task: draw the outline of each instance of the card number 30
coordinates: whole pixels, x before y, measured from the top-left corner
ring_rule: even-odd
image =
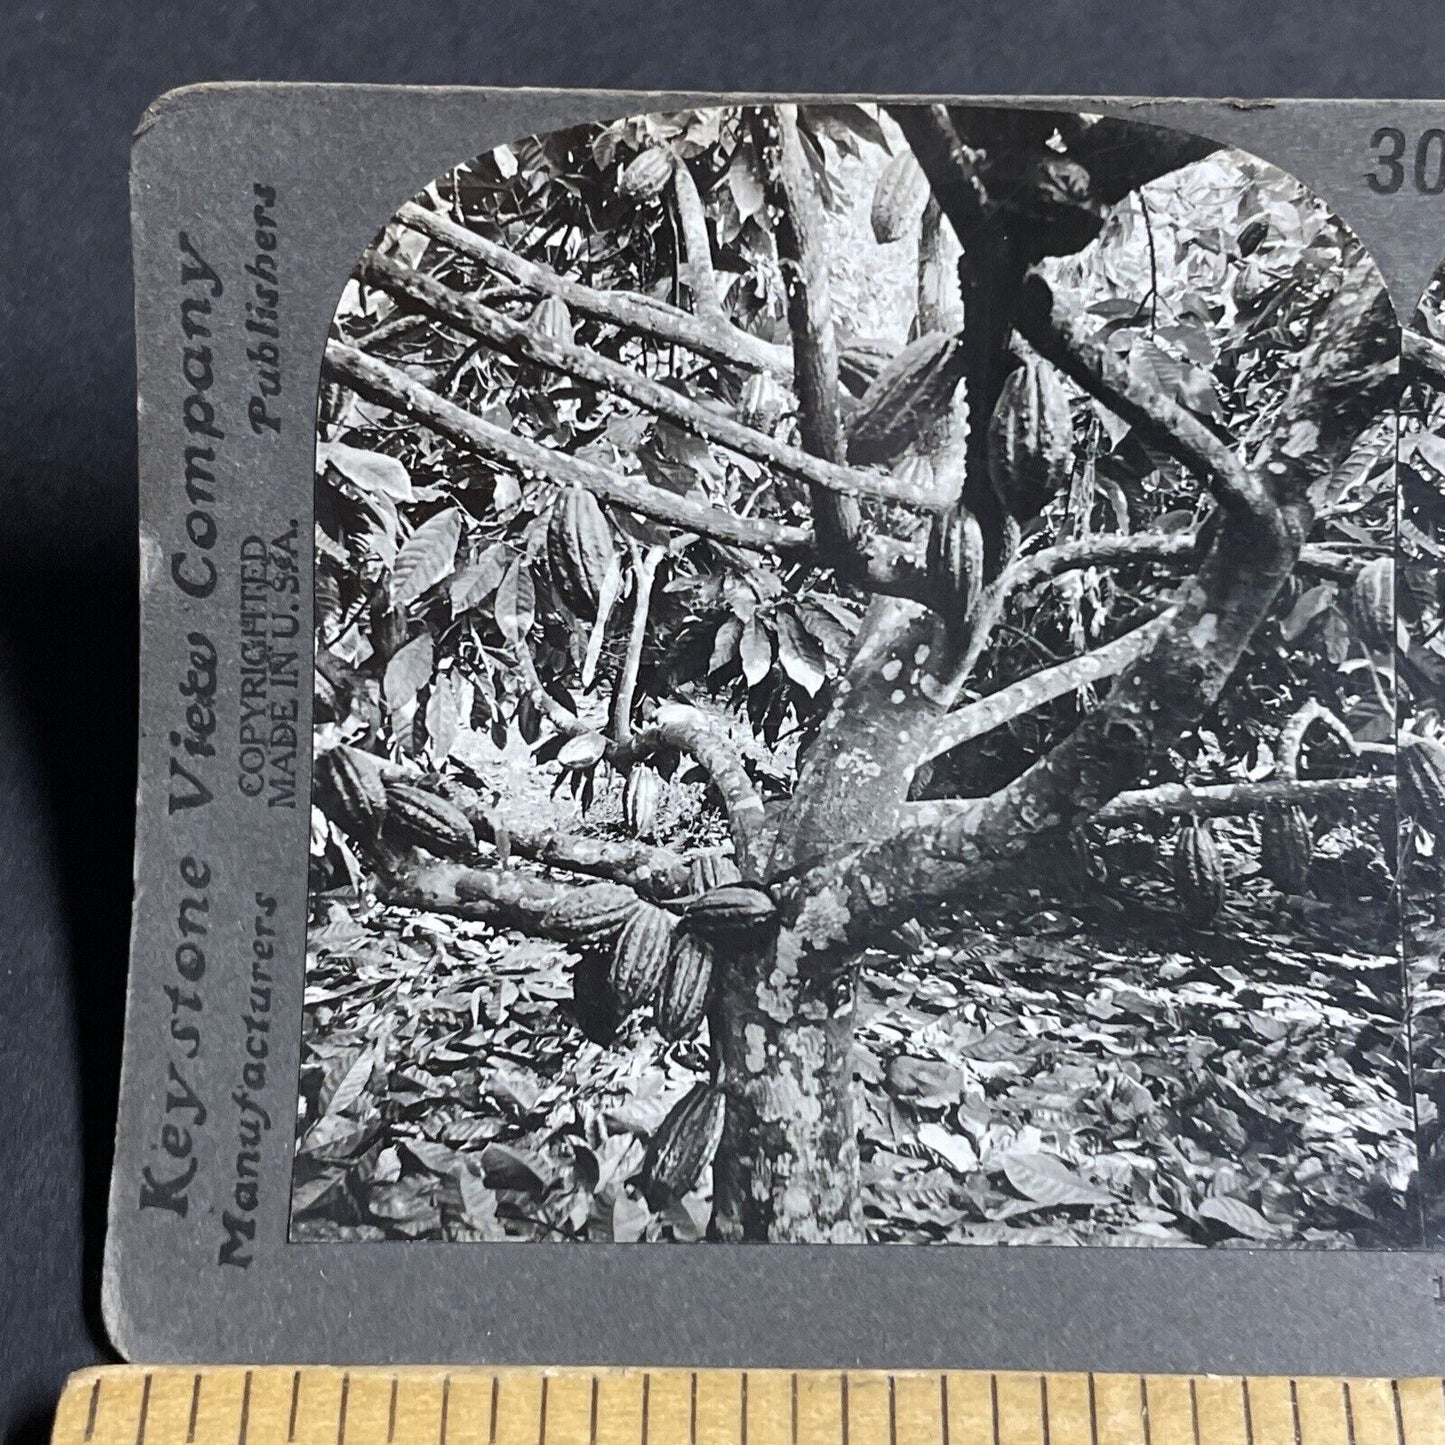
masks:
[[[1415,191],[1428,195],[1445,194],[1445,129],[1433,128],[1421,133],[1412,146],[1405,132],[1396,127],[1384,126],[1376,130],[1371,138],[1372,156],[1375,169],[1365,175],[1366,184],[1379,195],[1396,194],[1409,182]]]

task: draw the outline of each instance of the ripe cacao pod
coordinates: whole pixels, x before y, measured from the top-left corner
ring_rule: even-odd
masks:
[[[699,937],[734,937],[767,928],[776,918],[776,907],[771,897],[761,888],[745,883],[734,883],[715,887],[687,904],[684,915],[689,929]]]
[[[890,465],[946,415],[967,363],[959,338],[944,332],[931,332],[915,341],[883,368],[864,394],[848,425],[848,460],[863,465]]]
[[[643,150],[628,163],[619,176],[617,188],[621,194],[639,200],[649,199],[659,195],[670,181],[675,163],[673,153],[667,147],[655,146]]]
[[[548,529],[548,561],[555,588],[565,603],[579,617],[589,622],[596,620],[599,600],[609,569],[617,554],[611,529],[601,507],[591,493],[578,485],[567,488],[554,506]]]
[[[440,858],[465,858],[476,852],[476,841],[471,821],[455,805],[431,792],[409,784],[387,783],[385,787],[387,804],[386,827],[388,834],[397,841],[406,845],[420,847]]]
[[[644,903],[634,911],[621,928],[614,943],[610,980],[620,1006],[625,1009],[648,1002],[662,983],[669,963],[676,920],[673,914],[652,904]]]
[[[1314,847],[1312,832],[1308,819],[1302,809],[1295,805],[1268,808],[1261,819],[1261,871],[1285,895],[1301,895],[1308,890]]]
[[[881,244],[891,243],[911,232],[920,221],[930,193],[929,182],[911,150],[905,150],[891,160],[880,175],[874,189],[870,212],[871,227],[876,240]]]
[[[1402,730],[1398,739],[1399,773],[1403,805],[1415,822],[1435,832],[1445,827],[1445,745],[1437,739]]]
[[[1361,640],[1371,654],[1390,653],[1394,643],[1395,609],[1394,562],[1392,557],[1381,557],[1366,564],[1356,576],[1351,593],[1351,616]]]
[[[1224,903],[1225,880],[1219,851],[1207,821],[1189,823],[1182,830],[1176,843],[1173,861],[1174,882],[1182,909],[1191,927],[1202,928],[1209,924]]]
[[[626,886],[605,882],[599,882],[568,890],[544,912],[541,932],[561,942],[586,946],[601,946],[609,942],[640,904],[637,895]]]
[[[624,789],[624,814],[629,826],[637,836],[646,837],[652,834],[663,789],[663,780],[655,770],[643,763],[634,766],[628,774]]]
[[[895,352],[887,342],[868,338],[857,338],[841,347],[839,353],[839,374],[842,385],[855,397],[862,397]]]
[[[320,761],[318,783],[335,808],[336,820],[347,833],[359,839],[370,841],[377,837],[387,809],[387,794],[376,759],[363,751],[342,745],[329,751]]]
[[[689,866],[691,891],[701,894],[723,885],[739,882],[742,877],[734,861],[730,856],[718,852],[710,851],[698,854],[691,859]]]
[[[744,383],[737,408],[737,418],[741,424],[770,435],[781,418],[787,403],[787,396],[780,383],[770,373],[756,372]]]
[[[725,1120],[725,1096],[705,1081],[696,1085],[673,1106],[651,1138],[638,1175],[638,1185],[650,1208],[658,1210],[686,1195],[697,1183],[720,1143]]]
[[[930,530],[926,558],[929,581],[949,602],[947,614],[950,619],[961,622],[968,617],[980,593],[984,578],[984,540],[978,520],[962,502],[934,517]]]
[[[609,963],[605,955],[590,952],[579,958],[574,968],[572,1009],[575,1020],[585,1037],[601,1045],[611,1044],[616,1035],[623,1012],[611,984]]]
[[[541,300],[532,313],[529,323],[531,327],[554,341],[570,344],[574,338],[574,327],[568,307],[560,296],[548,295]]]
[[[710,945],[683,929],[675,929],[672,936],[666,970],[657,994],[655,1016],[658,1031],[667,1039],[680,1040],[691,1036],[699,1025],[705,1012],[712,977],[713,955]]]
[[[1072,467],[1072,419],[1067,393],[1059,376],[1049,367],[1031,356],[1006,379],[989,423],[988,446],[989,473],[994,489],[1010,514],[1022,522],[1040,514],[1050,498],[1068,484]]]

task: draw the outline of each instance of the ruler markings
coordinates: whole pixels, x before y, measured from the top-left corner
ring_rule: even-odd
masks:
[[[350,1376],[349,1372],[342,1375],[340,1402],[338,1416],[337,1439],[337,1445],[345,1445],[346,1422],[350,1384]]]
[[[237,1445],[247,1445],[247,1440],[250,1421],[251,1394],[253,1381],[253,1374],[252,1370],[246,1370],[244,1378],[240,1417],[237,1434]],[[141,1445],[139,1439],[136,1445]]]
[[[147,1422],[149,1412],[151,1391],[153,1386],[153,1373],[148,1371],[144,1376],[135,1439],[137,1445],[144,1445]]]
[[[82,1373],[68,1389],[56,1421],[53,1445],[431,1445],[746,1445],[1445,1445],[1445,1380],[1388,1378],[1121,1375],[1017,1372],[566,1369],[306,1368],[117,1367]]]
[[[91,1390],[84,1434],[84,1439],[89,1442],[94,1436],[98,1413],[103,1377],[98,1375],[95,1380]]]

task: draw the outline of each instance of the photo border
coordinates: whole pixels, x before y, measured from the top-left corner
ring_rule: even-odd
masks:
[[[113,1341],[126,1357],[158,1360],[950,1367],[1411,1374],[1445,1368],[1445,1251],[1168,1250],[1080,1247],[710,1245],[703,1249],[417,1242],[290,1243],[287,1239],[305,953],[311,735],[312,496],[319,361],[338,298],[361,253],[399,206],[445,170],[498,144],[570,125],[692,106],[811,97],[226,83],[186,88],[157,100],[138,126],[132,172],[140,433],[142,658],[135,914],[103,1304]],[[1080,97],[955,97],[961,100],[1100,112],[1196,132],[1263,157],[1314,189],[1356,232],[1382,270],[1404,327],[1445,249],[1445,209],[1439,197],[1369,188],[1372,137],[1385,125],[1413,134],[1440,124],[1442,107],[1425,102],[1103,100]],[[296,538],[301,652],[295,809],[269,809],[236,789],[243,543]],[[245,325],[258,249],[256,197],[272,195],[282,394],[262,401]],[[255,1208],[236,1193],[242,1115],[265,1122]],[[214,427],[214,484],[186,488],[185,451],[204,415]],[[276,932],[267,1009],[257,1010],[253,973],[262,920]],[[247,1061],[261,1064],[265,1080],[238,1103]],[[206,652],[219,656],[212,695]]]

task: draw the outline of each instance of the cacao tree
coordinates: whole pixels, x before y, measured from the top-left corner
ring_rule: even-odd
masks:
[[[513,927],[577,950],[574,1010],[588,1036],[605,1043],[628,1010],[649,1007],[666,1038],[706,1037],[708,1077],[678,1103],[650,1143],[639,1184],[651,1204],[683,1193],[712,1166],[712,1234],[721,1240],[859,1241],[864,1235],[850,1062],[860,958],[929,910],[1053,871],[1089,831],[1138,827],[1170,840],[1187,923],[1207,929],[1223,898],[1213,820],[1258,816],[1268,872],[1286,893],[1307,891],[1313,817],[1350,807],[1377,814],[1393,799],[1393,574],[1389,568],[1398,336],[1379,273],[1343,224],[1287,177],[1197,138],[1112,119],[971,105],[721,107],[577,128],[503,147],[443,178],[403,208],[360,262],[325,351],[317,484],[317,888],[352,874],[389,904]],[[629,838],[535,826],[451,754],[459,727],[525,738],[539,767],[587,803],[622,779]],[[917,251],[907,333],[886,336],[829,238],[860,158],[872,157],[871,233]],[[699,778],[722,832],[680,849],[655,834],[658,800],[675,776]],[[1246,780],[1202,781],[1202,758],[1268,758]]]

